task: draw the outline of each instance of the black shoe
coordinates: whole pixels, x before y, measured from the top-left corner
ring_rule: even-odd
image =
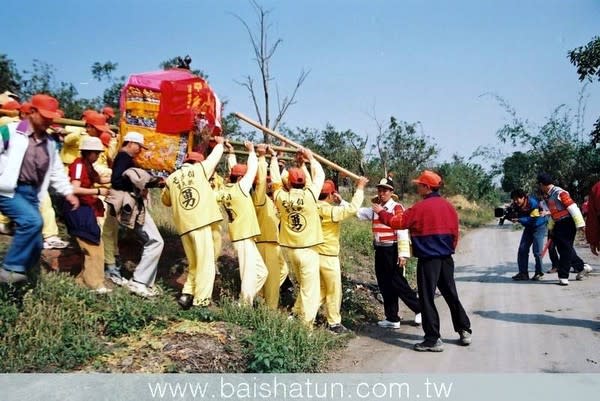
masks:
[[[544,275],[544,273],[540,272],[536,272],[532,278],[530,279],[533,281],[539,281]]]
[[[443,343],[440,338],[434,343],[424,341],[415,345],[414,348],[415,351],[424,352],[428,351],[429,352],[442,352],[443,350]]]
[[[341,324],[333,324],[335,325],[330,325],[328,328],[328,330],[335,334],[343,334],[348,333],[351,331]]]
[[[524,273],[518,273],[512,277],[513,280],[518,281],[522,281],[529,280],[529,278],[528,274]]]
[[[194,297],[190,294],[182,294],[177,301],[178,304],[185,310],[189,309],[192,306]]]

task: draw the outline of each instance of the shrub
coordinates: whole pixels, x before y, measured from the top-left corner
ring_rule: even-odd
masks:
[[[262,305],[256,308],[241,306],[226,300],[222,305],[222,318],[226,321],[253,330],[242,341],[248,345],[246,351],[249,358],[249,371],[258,373],[297,372],[317,372],[327,357],[327,352],[345,341],[343,337],[337,337],[319,329],[312,330],[296,319],[289,319],[287,315],[280,312],[271,310]]]
[[[72,281],[61,275],[48,275],[41,279],[36,287],[24,296],[21,312],[15,320],[14,311],[18,300],[2,305],[2,315],[13,318],[12,324],[5,326],[0,343],[0,372],[52,372],[70,370],[92,357],[104,351],[104,345],[96,334],[98,327],[94,313],[89,309],[94,295],[74,285]]]

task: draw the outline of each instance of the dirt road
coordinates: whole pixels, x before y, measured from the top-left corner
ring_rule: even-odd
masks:
[[[473,343],[468,348],[458,345],[458,335],[453,331],[448,309],[442,297],[435,299],[441,319],[441,334],[446,347],[442,353],[420,353],[412,350],[413,345],[422,340],[422,329],[412,325],[413,314],[402,304],[405,322],[399,330],[382,329],[373,325],[353,339],[341,357],[330,365],[333,372],[389,372],[427,373],[494,372],[498,373],[517,372],[600,372],[600,258],[594,256],[582,245],[577,247],[577,253],[595,269],[584,281],[576,281],[573,273],[568,287],[557,286],[557,274],[546,274],[541,282],[515,282],[510,277],[517,272],[516,255],[521,233],[508,225],[502,227],[492,225],[470,232],[461,239],[455,259],[456,265],[456,280],[460,298],[471,320],[473,332]],[[544,261],[544,270],[548,270],[550,263],[547,255]],[[534,269],[532,256],[529,269]]]

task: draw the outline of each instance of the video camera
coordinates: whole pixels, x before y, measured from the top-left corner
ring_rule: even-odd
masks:
[[[499,219],[498,225],[503,225],[505,220],[510,220],[515,219],[519,217],[519,211],[518,207],[515,203],[511,203],[511,204],[503,208],[495,208],[494,213],[495,217]]]

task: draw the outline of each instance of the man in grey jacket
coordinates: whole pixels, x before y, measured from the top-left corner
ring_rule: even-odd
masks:
[[[0,282],[11,284],[26,281],[28,270],[38,262],[43,247],[42,232],[42,218],[39,211],[39,201],[46,194],[49,185],[65,198],[75,210],[79,205],[79,200],[73,193],[73,189],[66,174],[53,139],[49,138],[46,132],[54,118],[60,118],[58,101],[49,95],[38,94],[33,96],[30,102],[32,106],[31,113],[25,120],[0,127],[0,135],[2,139],[0,143],[0,212],[10,218],[16,225],[14,236],[0,269]]]

